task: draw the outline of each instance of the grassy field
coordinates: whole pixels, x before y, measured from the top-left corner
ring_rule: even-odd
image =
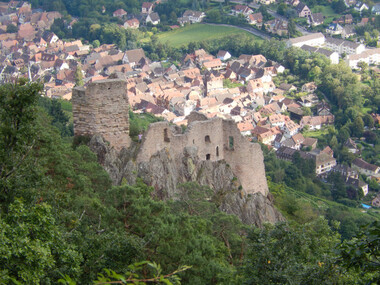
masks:
[[[325,23],[331,23],[334,17],[338,17],[342,16],[334,12],[334,10],[329,6],[323,6],[317,5],[311,9],[313,13],[317,13],[319,12],[323,14],[326,18],[324,22]]]
[[[336,13],[335,13],[331,6],[323,6],[317,5],[311,9],[313,13],[315,13],[319,12],[323,14],[323,15],[327,17],[334,16],[340,16]]]
[[[312,131],[307,131],[303,132],[303,136],[306,137],[320,138],[327,135],[328,133],[328,129],[326,128],[324,129]]]
[[[216,26],[201,24],[194,24],[185,27],[162,33],[158,34],[158,40],[164,43],[167,42],[175,47],[179,47],[187,44],[191,42],[200,41],[211,40],[233,35],[246,35],[250,36],[254,40],[262,41],[262,39],[251,34],[245,31],[241,30],[237,28],[220,26]]]

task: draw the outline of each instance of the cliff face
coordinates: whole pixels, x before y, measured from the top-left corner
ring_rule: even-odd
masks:
[[[151,155],[149,160],[143,161],[136,161],[136,158],[141,151],[141,144],[132,144],[130,148],[123,149],[119,152],[112,148],[99,136],[95,136],[91,139],[90,147],[98,156],[99,161],[104,167],[110,175],[115,185],[119,185],[124,178],[131,184],[135,183],[137,177],[141,177],[145,183],[154,187],[155,191],[155,195],[162,199],[179,199],[179,192],[178,185],[185,182],[196,182],[201,185],[208,185],[214,192],[214,196],[221,210],[227,213],[234,214],[240,218],[245,224],[253,224],[257,226],[261,226],[263,222],[276,222],[284,219],[274,207],[271,198],[271,194],[265,195],[260,192],[248,194],[241,189],[241,181],[234,175],[230,165],[223,159],[215,161],[209,160],[201,160],[199,157],[199,149],[195,146],[190,146],[184,147],[182,153],[174,155],[166,147]]]

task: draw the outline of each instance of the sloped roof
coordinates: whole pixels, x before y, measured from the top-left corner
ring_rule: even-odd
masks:
[[[357,167],[372,171],[376,171],[379,167],[376,165],[371,164],[365,161],[360,158],[356,158],[352,163],[352,164],[357,166]]]

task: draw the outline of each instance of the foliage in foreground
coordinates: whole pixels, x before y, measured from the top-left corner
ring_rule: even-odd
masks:
[[[0,87],[0,144],[0,170],[0,283],[11,284],[52,284],[67,274],[61,282],[75,282],[86,285],[97,279],[101,282],[130,277],[126,272],[134,271],[129,265],[145,259],[153,268],[142,270],[141,281],[162,276],[162,271],[180,277],[184,284],[215,284],[254,283],[258,280],[284,284],[297,282],[303,284],[317,284],[315,280],[333,283],[337,280],[348,280],[347,284],[359,280],[370,280],[376,273],[377,266],[369,266],[378,256],[378,246],[372,247],[373,241],[378,241],[378,224],[374,224],[374,229],[347,244],[352,249],[345,251],[349,256],[359,248],[365,262],[333,263],[339,256],[334,251],[334,244],[340,240],[334,229],[330,229],[324,219],[312,219],[303,224],[282,224],[255,229],[245,226],[234,216],[223,213],[209,198],[213,194],[209,188],[190,183],[181,185],[178,201],[160,201],[155,198],[154,190],[139,180],[133,185],[112,186],[109,176],[97,162],[96,155],[86,146],[82,145],[75,148],[63,142],[56,128],[52,127],[49,116],[35,107],[42,85],[22,81],[15,85],[9,84]],[[363,270],[364,276],[354,272],[355,267]],[[176,271],[184,265],[192,266],[184,271]],[[362,248],[361,241],[370,245]],[[113,269],[104,272],[104,268]],[[345,270],[345,277],[341,274]]]
[[[99,272],[97,280],[93,282],[95,285],[108,284],[142,284],[151,283],[171,285],[179,285],[181,280],[177,274],[191,268],[187,266],[183,266],[171,273],[163,275],[161,267],[159,264],[142,261],[144,262],[135,263],[129,266],[128,267],[129,271],[124,274],[119,274],[112,270],[104,269],[104,274]],[[58,280],[59,284],[70,285],[74,285],[78,284],[67,275],[65,275],[64,278]],[[152,277],[142,276],[144,274],[141,272],[145,272],[145,276],[147,271],[151,272]]]
[[[339,241],[339,235],[329,227],[326,220],[320,218],[312,222],[297,227],[282,223],[275,226],[271,225],[267,225],[262,229],[252,229],[248,237],[249,241],[247,256],[244,266],[244,271],[246,278],[245,284],[334,284],[341,277],[334,266],[336,255],[332,253],[332,250]]]

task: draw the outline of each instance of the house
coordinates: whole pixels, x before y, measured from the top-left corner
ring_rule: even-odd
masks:
[[[271,131],[271,129],[259,126],[256,126],[252,131],[252,136],[256,138],[257,138],[258,141],[264,144],[268,144],[269,145],[273,142],[275,138],[275,134]]]
[[[251,132],[252,132],[254,128],[252,123],[248,121],[244,121],[237,124],[237,126],[243,136],[251,136]]]
[[[376,207],[380,207],[380,194],[378,194],[371,202],[372,206]]]
[[[307,148],[305,149],[310,148],[312,150],[313,150],[317,147],[318,139],[309,137],[306,137],[302,143],[301,146],[303,148]]]
[[[70,68],[68,63],[64,61],[61,59],[57,59],[55,62],[54,67],[57,71],[65,69],[69,69]]]
[[[261,12],[257,13],[251,14],[249,14],[247,18],[249,24],[254,25],[256,25],[261,26],[263,21],[263,17]]]
[[[313,27],[323,24],[324,20],[324,15],[321,13],[312,13],[310,17],[309,16],[309,21],[310,23]]]
[[[354,178],[359,178],[359,174],[358,171],[350,167],[345,165],[338,164],[331,170],[334,172],[340,173],[344,178],[346,181],[349,177]]]
[[[317,104],[319,101],[318,97],[315,94],[311,93],[306,96],[303,96],[299,98],[297,102],[298,102],[304,107],[311,107]]]
[[[360,158],[355,158],[353,162],[352,163],[351,167],[358,170],[360,173],[368,176],[372,175],[373,176],[378,176],[380,169],[380,167],[376,165],[371,164],[365,161]]]
[[[346,39],[350,37],[355,35],[356,34],[355,27],[354,25],[346,25],[343,29],[341,36]]]
[[[154,4],[154,2],[143,2],[141,12],[143,14],[149,14],[153,12]]]
[[[147,60],[143,49],[139,48],[141,49],[127,50],[124,54],[122,61],[125,64],[129,64],[132,68],[135,66],[139,66],[141,61],[143,60]]]
[[[287,47],[295,46],[296,47],[302,47],[303,45],[307,45],[315,47],[316,46],[323,46],[325,42],[325,36],[321,33],[313,33],[307,35],[291,39],[286,42]]]
[[[376,65],[380,64],[380,48],[377,48],[373,49],[368,49],[363,52],[359,54],[349,54],[345,60],[346,62],[351,68],[356,69],[358,68],[357,64],[360,62],[364,62],[368,64],[369,65]]]
[[[45,31],[42,36],[45,41],[49,44],[55,43],[59,40],[58,36],[53,33],[54,32]]]
[[[294,154],[298,151],[296,150],[285,146],[281,146],[276,152],[276,156],[279,160],[280,159],[288,161],[292,161],[293,159]]]
[[[203,67],[207,69],[208,70],[218,70],[222,69],[223,65],[220,59],[218,58],[214,59],[213,59],[205,61],[202,63]]]
[[[291,120],[287,120],[289,121],[286,121],[283,127],[284,135],[285,137],[290,138],[299,132],[300,126],[298,124]]]
[[[363,193],[365,197],[368,193],[368,184],[367,184],[359,179],[357,178],[348,177],[345,183],[348,186],[352,186],[357,189],[360,189]]]
[[[298,120],[302,119],[303,115],[304,115],[304,111],[300,108],[301,106],[297,104],[295,104],[299,106],[295,107],[297,106],[288,106],[287,111],[289,112],[290,116],[291,119]]]
[[[298,0],[287,0],[286,2],[287,4],[292,6],[295,7],[301,2]]]
[[[232,10],[235,15],[237,15],[241,14],[246,17],[250,14],[254,13],[253,12],[253,10],[247,6],[245,5],[235,5],[233,9]]]
[[[288,34],[288,22],[284,20],[278,19],[273,19],[275,20],[271,20],[264,23],[266,30],[271,33],[276,34],[280,36],[284,36]]]
[[[308,153],[312,155],[312,156],[315,162],[316,171],[316,175],[322,175],[326,173],[331,171],[334,166],[336,166],[336,159],[328,154],[320,150],[316,149]]]
[[[317,112],[319,116],[332,116],[330,107],[327,103],[323,101],[322,103],[317,106]]]
[[[296,149],[300,149],[301,147],[301,146],[305,140],[305,139],[301,133],[298,133],[294,135],[291,138],[291,139],[293,142]]]
[[[355,142],[350,138],[348,138],[343,145],[344,147],[348,148],[349,152],[354,153],[354,154],[358,152],[359,152],[359,150]]]
[[[307,159],[313,159],[313,157],[309,154],[303,151],[296,150],[296,149],[285,146],[281,146],[276,152],[276,157],[283,160],[289,161],[293,161],[293,158],[296,153],[298,153],[302,159],[306,160]]]
[[[119,9],[113,12],[113,17],[121,18],[121,19],[126,17],[127,16],[127,12],[123,9]]]
[[[281,83],[278,88],[285,91],[286,92],[296,91],[297,89],[297,87],[291,84],[283,83]]]
[[[257,3],[264,5],[269,5],[276,2],[276,0],[256,0]]]
[[[282,127],[285,125],[286,120],[285,115],[279,114],[271,114],[268,118],[268,120],[271,125],[271,126]]]
[[[331,23],[326,30],[326,33],[330,35],[338,35],[342,34],[343,28],[342,26],[337,23]]]
[[[332,115],[328,115],[326,116],[305,116],[301,118],[300,124],[301,128],[305,128],[303,127],[308,126],[310,130],[315,130],[322,129],[320,128],[324,125],[333,124],[334,122],[334,116]]]
[[[323,150],[319,151],[325,153],[332,157],[333,157],[334,153],[332,149],[328,146],[326,146]]]
[[[359,1],[360,2],[357,2],[354,8],[357,11],[362,12],[364,10],[368,10],[369,8],[366,4]]]
[[[206,15],[205,13],[200,11],[186,10],[183,15],[183,18],[187,18],[188,19],[190,23],[197,23],[201,22]]]
[[[345,15],[344,15],[337,20],[336,22],[340,24],[352,24],[353,22],[353,18],[351,14],[347,14]]]
[[[306,4],[300,2],[296,7],[296,11],[298,15],[298,17],[308,17],[312,15],[310,14],[312,14],[310,9],[309,8]]]
[[[138,29],[140,24],[139,20],[135,18],[128,20],[123,24],[124,28]]]
[[[344,3],[347,8],[352,6],[356,5],[356,2],[358,1],[354,0],[344,0]]]
[[[220,50],[217,55],[217,58],[223,61],[227,60],[232,57],[231,56],[231,55],[228,51]]]
[[[154,12],[150,14],[149,13],[147,17],[146,18],[146,24],[151,23],[153,24],[151,25],[158,25],[160,23],[160,19],[158,13]]]
[[[372,8],[372,13],[374,13],[376,15],[380,15],[380,3],[375,4]]]
[[[316,82],[308,82],[310,83],[306,83],[302,86],[301,91],[303,92],[310,93],[314,93],[316,91],[317,87],[318,86],[314,83]]]
[[[318,47],[314,47],[306,45],[304,45],[300,48],[310,53],[318,53],[323,55],[330,59],[332,65],[333,64],[338,64],[339,62],[339,53],[334,51],[329,50],[324,48]]]
[[[352,54],[359,54],[365,51],[365,46],[362,44],[340,39],[330,37],[326,37],[325,44],[326,48],[330,49],[339,53],[339,54],[343,54],[344,53],[349,55]]]

